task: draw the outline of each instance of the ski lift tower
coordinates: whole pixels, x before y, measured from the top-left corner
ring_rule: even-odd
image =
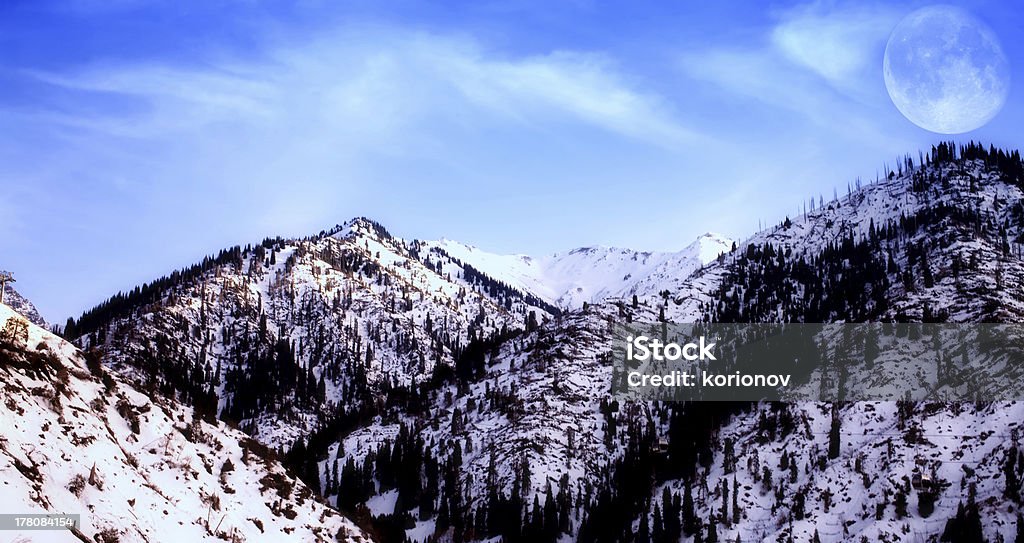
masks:
[[[3,303],[6,286],[8,282],[12,283],[16,281],[11,273],[4,271],[0,271],[0,303]]]

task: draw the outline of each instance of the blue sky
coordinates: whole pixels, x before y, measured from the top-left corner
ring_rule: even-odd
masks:
[[[611,245],[660,250],[680,249],[705,230],[741,238],[794,212],[807,197],[841,191],[855,178],[872,179],[884,163],[944,139],[911,124],[893,106],[884,87],[880,60],[890,31],[903,15],[928,3],[814,2],[546,2],[538,1],[445,3],[300,1],[8,0],[0,3],[0,179],[0,267],[15,271],[19,289],[58,323],[116,292],[188,264],[221,248],[277,235],[307,235],[360,214],[375,218],[403,237],[458,239],[497,252],[543,253],[584,245]],[[1015,81],[1020,81],[1024,9],[1011,2],[957,2],[994,28],[1003,44]],[[1022,148],[1023,91],[1014,84],[1005,108],[990,124],[956,139],[973,139]]]

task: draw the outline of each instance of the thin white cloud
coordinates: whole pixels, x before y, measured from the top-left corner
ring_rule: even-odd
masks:
[[[554,54],[511,61],[485,61],[478,57],[453,57],[449,65],[451,81],[468,98],[491,109],[504,111],[511,115],[529,116],[539,123],[548,108],[561,111],[581,121],[627,137],[670,147],[698,140],[700,136],[673,119],[672,109],[660,97],[636,90],[626,83],[608,60],[596,55],[560,52]]]
[[[56,227],[83,241],[68,253],[89,263],[89,273],[124,282],[124,275],[109,274],[91,254],[106,250],[125,259],[146,254],[144,275],[158,275],[203,251],[263,235],[304,235],[357,214],[417,217],[422,225],[448,215],[447,225],[477,214],[490,220],[514,221],[530,203],[517,207],[506,198],[518,186],[524,203],[551,180],[596,179],[612,175],[600,165],[613,162],[651,179],[651,151],[671,161],[677,150],[704,149],[671,104],[604,56],[569,51],[523,57],[500,54],[471,39],[408,32],[395,27],[345,28],[317,39],[280,41],[258,40],[261,49],[246,57],[206,53],[199,63],[101,61],[57,73],[30,73],[26,86],[44,87],[32,104],[0,106],[0,120],[20,137],[0,141],[0,163],[0,184],[40,187],[0,210],[0,229],[10,229],[40,215],[59,226],[21,238],[38,248],[71,238],[56,234]],[[61,294],[50,307],[84,306],[82,295]],[[107,284],[111,292],[125,285]],[[0,246],[10,252],[13,241]]]
[[[264,81],[217,69],[191,70],[161,66],[138,65],[125,67],[94,67],[72,75],[41,72],[28,72],[39,81],[70,90],[111,94],[107,101],[134,100],[142,105],[137,111],[127,108],[119,113],[85,113],[73,110],[46,110],[38,113],[41,119],[126,137],[145,137],[200,127],[205,124],[248,118],[254,120],[272,115],[271,107],[278,89]]]
[[[803,114],[818,123],[828,123],[836,109],[850,110],[853,102],[871,104],[884,95],[881,73],[881,57],[888,35],[900,15],[895,9],[885,5],[864,3],[845,4],[824,0],[799,5],[775,14],[775,23],[766,28],[763,34],[746,44],[711,44],[703,50],[693,51],[682,57],[682,68],[692,78],[711,82],[732,93]]]
[[[893,25],[898,19],[898,12],[889,6],[877,4],[859,3],[847,6],[836,6],[834,2],[817,1],[799,6],[782,13],[776,26],[771,30],[770,37],[771,45],[786,59],[796,65],[810,70],[840,90],[854,92],[864,88],[865,80],[878,72],[881,60],[881,52]]]
[[[301,131],[329,127],[332,134],[389,137],[407,134],[411,125],[442,112],[465,119],[490,115],[538,126],[569,120],[619,136],[671,149],[701,137],[683,124],[665,100],[642,89],[617,70],[613,62],[598,55],[566,52],[510,59],[488,55],[475,43],[429,35],[400,36],[390,31],[378,36],[361,35],[359,40],[320,40],[281,48],[258,60],[225,60],[202,66],[134,65],[96,66],[71,74],[34,74],[42,81],[68,89],[104,93],[140,100],[145,105],[145,113],[128,115],[48,114],[49,119],[124,136],[159,136],[224,123],[286,125]]]
[[[806,122],[839,138],[858,140],[877,146],[886,143],[897,145],[903,143],[881,128],[878,112],[891,107],[881,75],[881,54],[892,26],[898,15],[889,7],[871,4],[838,5],[834,2],[811,2],[776,14],[776,22],[749,43],[712,44],[681,56],[680,67],[689,78],[723,91],[724,95],[769,106],[793,116],[795,121]],[[758,114],[768,115],[763,109]]]
[[[869,99],[856,98],[838,91],[816,75],[789,62],[772,51],[753,48],[723,48],[698,52],[682,57],[680,66],[689,77],[720,90],[726,96],[768,106],[792,117],[793,122],[780,124],[763,108],[758,108],[758,115],[763,115],[781,131],[798,134],[800,123],[808,123],[819,137],[830,137],[860,142],[885,150],[908,148],[911,144],[883,128],[878,115],[879,109],[892,107],[883,88],[865,91],[864,96],[877,95]],[[730,104],[742,103],[734,100]]]
[[[681,57],[681,65],[684,71],[693,78],[710,83],[732,94],[772,106],[805,114],[809,114],[824,107],[826,101],[821,92],[820,84],[815,83],[804,71],[796,69],[769,51],[753,48],[719,48],[694,52]]]

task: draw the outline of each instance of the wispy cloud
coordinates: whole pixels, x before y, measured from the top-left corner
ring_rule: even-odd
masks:
[[[773,52],[755,48],[723,47],[685,54],[681,58],[681,65],[686,73],[695,79],[710,83],[726,91],[732,95],[803,114],[818,110],[826,106],[827,101],[820,84],[815,82],[804,70],[798,69]]]
[[[625,81],[609,60],[598,55],[562,52],[513,61],[486,62],[476,55],[447,57],[450,81],[469,99],[494,111],[502,111],[511,116],[525,116],[535,123],[541,122],[549,110],[557,110],[586,123],[628,137],[670,147],[701,139],[700,135],[681,124],[666,101],[655,95],[638,90]]]
[[[94,110],[44,109],[37,110],[38,119],[106,133],[113,136],[136,137],[165,136],[176,131],[200,128],[213,123],[244,119],[255,121],[273,114],[272,106],[280,89],[269,82],[232,72],[230,65],[223,68],[182,69],[163,65],[133,65],[92,67],[73,74],[60,74],[34,71],[27,74],[41,82],[68,90],[91,93],[85,99],[97,100],[96,93],[108,95],[98,101],[107,102],[130,100],[142,106],[98,113]]]
[[[406,216],[422,225],[437,222],[436,215],[464,222],[478,215],[496,232],[510,230],[503,222],[524,216],[522,208],[536,203],[536,193],[557,180],[606,176],[611,149],[623,167],[639,173],[652,155],[662,157],[702,141],[670,102],[604,54],[578,51],[518,54],[494,50],[472,38],[368,24],[326,31],[311,39],[260,37],[258,49],[243,56],[207,50],[178,59],[146,57],[128,62],[110,56],[56,71],[22,72],[27,88],[40,89],[37,100],[0,103],[0,118],[22,137],[0,141],[0,165],[0,185],[40,187],[7,208],[0,204],[0,227],[8,229],[34,215],[58,225],[33,235],[32,247],[53,246],[67,234],[82,242],[67,249],[65,258],[85,261],[105,294],[172,269],[206,251],[266,235],[304,235],[358,214],[383,214],[381,221]],[[81,309],[96,293],[63,293],[43,303]],[[110,272],[99,251],[121,259],[137,276]],[[574,190],[569,184],[544,205],[561,209]],[[20,252],[22,267],[53,260]],[[11,251],[12,242],[0,240],[0,252]]]
[[[143,101],[145,111],[131,115],[52,115],[48,118],[123,136],[155,136],[222,123],[263,124],[287,123],[310,132],[327,125],[333,134],[407,133],[409,125],[440,112],[463,116],[463,122],[495,116],[541,127],[550,122],[576,121],[618,136],[672,148],[701,137],[681,122],[666,101],[636,84],[618,70],[613,61],[596,54],[565,52],[515,58],[490,55],[474,42],[424,34],[408,35],[390,31],[374,35],[364,32],[355,40],[322,40],[284,46],[257,60],[224,59],[199,66],[147,65],[98,65],[70,74],[33,74],[41,81],[67,89],[104,93]]]
[[[732,97],[770,106],[843,138],[859,138],[879,145],[888,138],[880,136],[878,112],[890,107],[881,76],[881,56],[889,32],[898,15],[889,7],[871,4],[838,5],[834,2],[813,2],[775,13],[775,22],[747,44],[711,44],[706,49],[689,52],[681,57],[682,70],[691,78],[717,87]]]
[[[68,106],[19,111],[24,123],[42,131],[49,128],[70,146],[56,160],[66,168],[53,179],[72,177],[154,203],[178,200],[183,208],[200,216],[213,210],[220,200],[253,207],[260,224],[304,229],[322,226],[340,199],[370,198],[374,183],[416,177],[430,171],[455,170],[466,176],[486,174],[470,165],[495,152],[498,143],[488,143],[489,135],[515,133],[515,143],[545,138],[576,145],[578,138],[600,137],[662,150],[677,150],[702,138],[682,122],[669,103],[618,69],[611,59],[594,53],[562,52],[531,56],[508,56],[489,51],[474,40],[381,27],[343,29],[323,38],[272,44],[252,58],[207,55],[202,63],[100,63],[61,73],[31,72],[33,79],[77,98]],[[412,165],[416,174],[398,168],[396,160]],[[103,175],[80,175],[83,169]],[[528,142],[518,153],[530,153]],[[488,168],[504,169],[494,162]]]
[[[771,31],[770,40],[775,49],[784,58],[796,65],[810,70],[838,89],[847,92],[858,92],[864,88],[866,79],[876,72],[881,60],[881,53],[889,33],[899,17],[899,12],[892,7],[880,4],[860,3],[838,6],[833,2],[818,1],[796,7],[781,13],[778,22]]]

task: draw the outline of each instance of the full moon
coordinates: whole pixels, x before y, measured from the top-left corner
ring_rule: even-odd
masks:
[[[957,134],[977,129],[991,120],[1003,107],[1009,91],[1009,66],[995,33],[986,25],[962,9],[950,6],[929,6],[910,13],[893,30],[886,47],[883,63],[884,80],[890,97],[899,111],[913,123],[929,131],[946,134]]]

